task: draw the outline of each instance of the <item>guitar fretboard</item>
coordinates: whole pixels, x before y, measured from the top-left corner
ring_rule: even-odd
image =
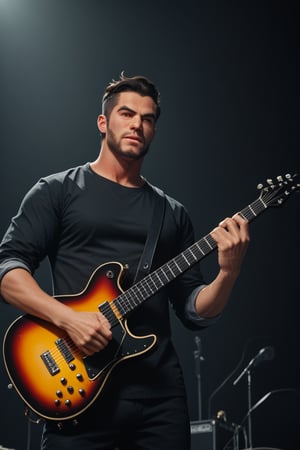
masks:
[[[179,276],[196,263],[216,249],[217,245],[211,234],[208,234],[188,248],[156,270],[149,274],[137,283],[120,295],[113,301],[114,305],[123,317],[127,316],[143,302],[157,293],[162,288]],[[259,198],[238,213],[250,222],[268,207],[261,198]]]

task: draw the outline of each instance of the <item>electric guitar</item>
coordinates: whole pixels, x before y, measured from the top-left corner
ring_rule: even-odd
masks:
[[[67,334],[52,324],[27,314],[16,319],[6,331],[3,344],[3,354],[5,367],[12,384],[30,411],[45,419],[59,421],[75,418],[89,407],[101,393],[114,368],[121,362],[148,352],[156,343],[157,337],[153,334],[138,336],[133,335],[128,328],[127,317],[144,302],[166,285],[218,247],[212,236],[208,234],[201,239],[127,290],[122,292],[120,282],[124,268],[119,262],[108,262],[98,267],[92,274],[84,290],[78,294],[55,297],[77,311],[100,311],[110,321],[113,337],[105,349],[91,356],[84,355],[73,343]],[[255,201],[244,208],[239,214],[250,222],[269,207],[282,205],[292,192],[299,190],[300,185],[295,176],[287,175],[278,177],[275,184],[272,180],[267,180],[267,187],[259,185],[260,195]]]

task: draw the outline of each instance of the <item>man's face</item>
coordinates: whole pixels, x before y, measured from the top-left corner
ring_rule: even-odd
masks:
[[[148,151],[150,145],[155,135],[155,128],[156,106],[151,97],[144,97],[134,92],[123,92],[119,94],[118,103],[113,107],[108,120],[103,116],[99,116],[98,123],[100,131],[105,133],[106,145],[115,155],[136,160],[144,157]]]

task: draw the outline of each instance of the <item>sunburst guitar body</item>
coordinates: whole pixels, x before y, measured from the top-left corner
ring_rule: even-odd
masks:
[[[140,355],[152,348],[156,341],[156,335],[140,336],[134,336],[127,327],[127,320],[122,317],[112,302],[121,294],[119,282],[123,269],[122,265],[118,263],[106,263],[95,270],[84,291],[76,295],[57,298],[77,311],[102,311],[112,323],[112,329],[113,337],[106,349],[92,356],[86,356],[77,349],[66,333],[49,323],[29,315],[22,316],[14,321],[6,332],[3,345],[4,361],[6,369],[13,385],[28,407],[39,416],[52,420],[61,420],[74,418],[90,406],[102,391],[111,372],[118,363],[126,359]]]

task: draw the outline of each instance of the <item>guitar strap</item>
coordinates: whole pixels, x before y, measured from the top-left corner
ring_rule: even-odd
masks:
[[[153,258],[162,226],[165,213],[165,206],[166,202],[165,195],[163,191],[147,182],[148,186],[153,190],[154,196],[154,200],[152,220],[150,224],[147,237],[142,255],[139,262],[134,281],[134,284],[144,277],[148,274],[151,268]]]

